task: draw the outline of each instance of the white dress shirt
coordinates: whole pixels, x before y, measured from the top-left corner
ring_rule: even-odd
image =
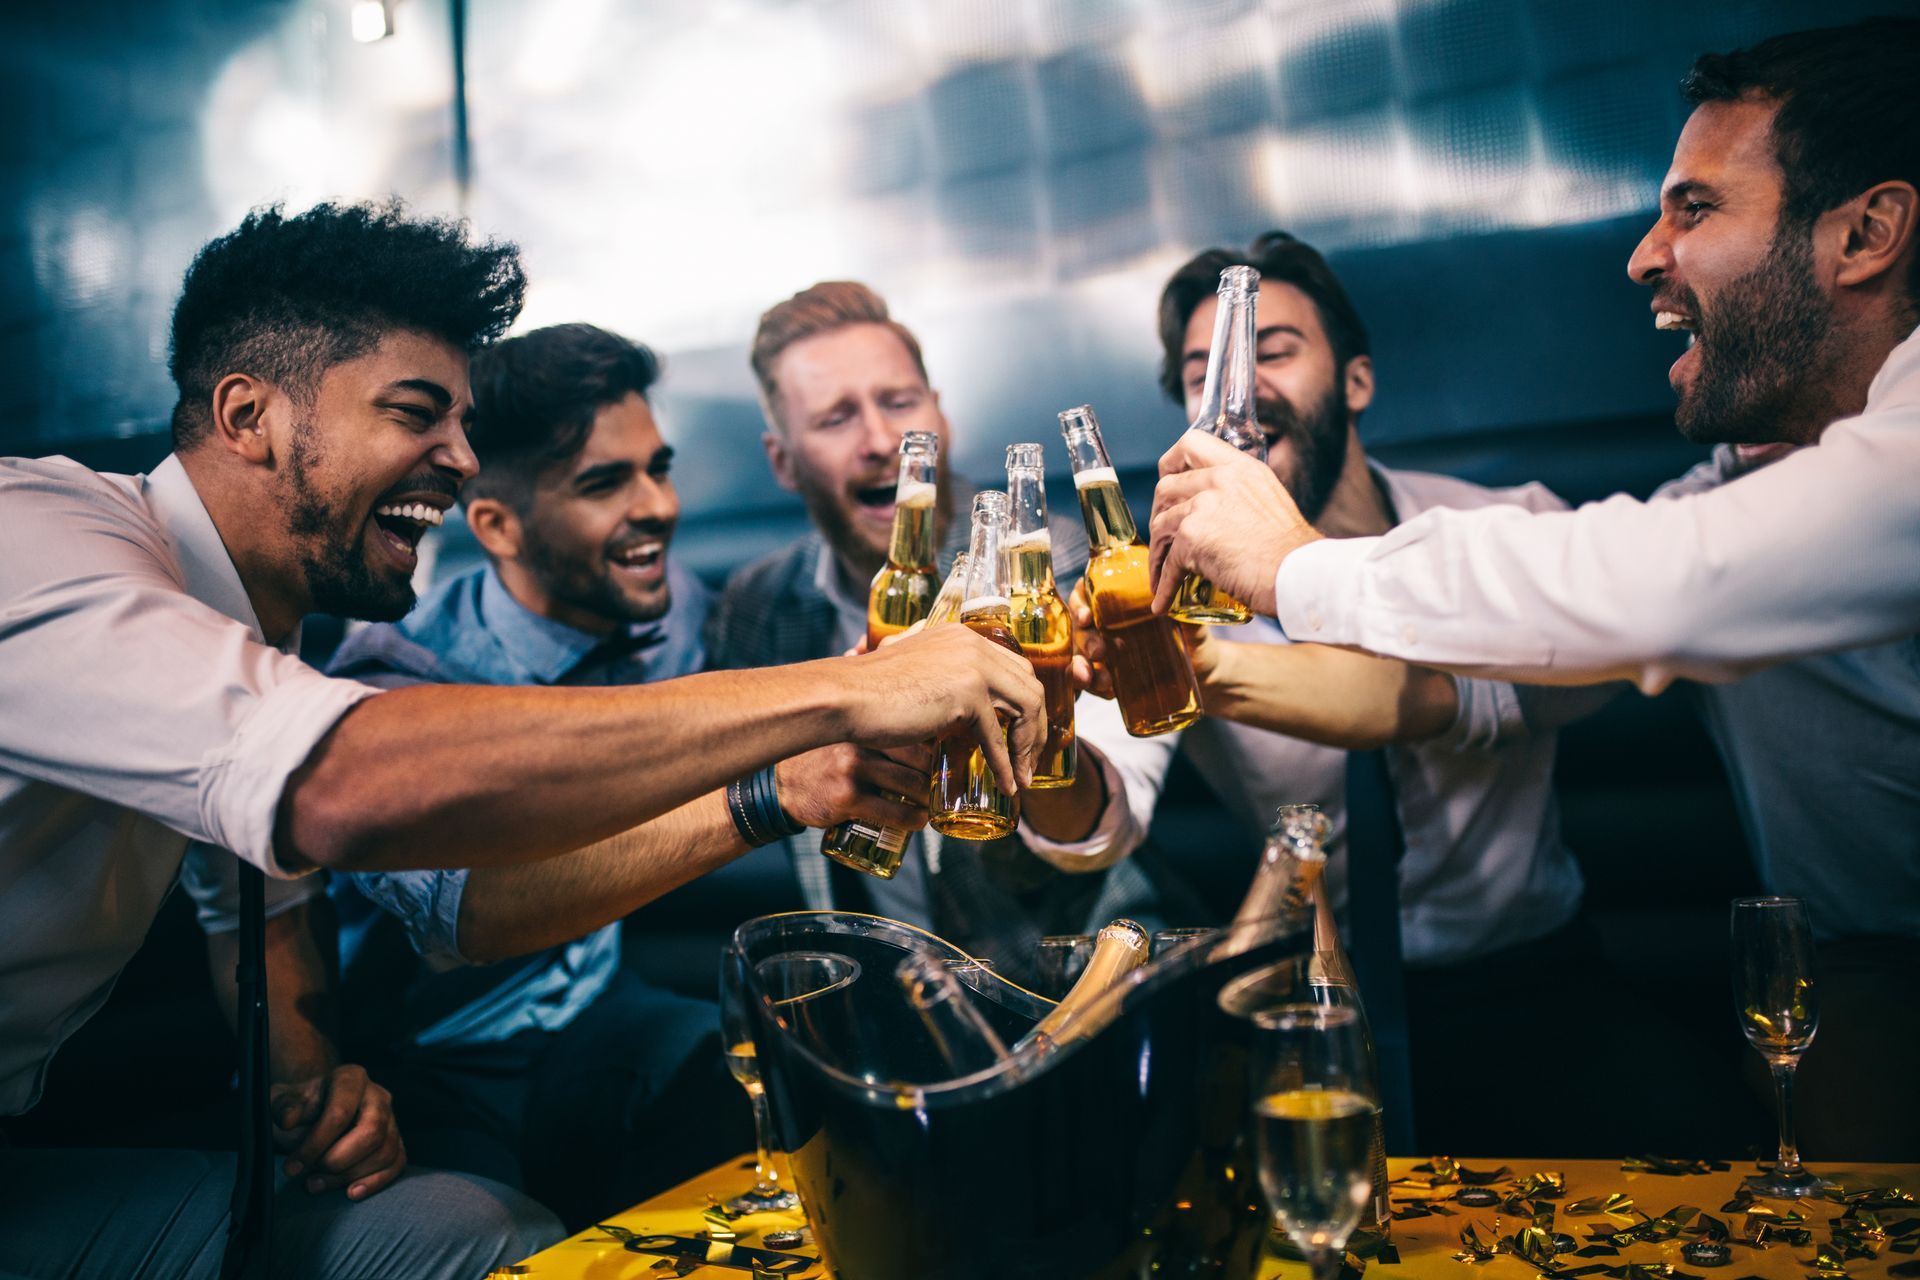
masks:
[[[148,476],[101,475],[65,459],[0,459],[0,856],[0,1114],[19,1113],[37,1100],[47,1063],[61,1042],[101,1006],[179,872],[190,840],[235,852],[277,878],[288,875],[273,855],[273,828],[285,781],[347,710],[375,690],[321,675],[282,648],[268,647],[225,545],[179,460],[171,457]]]
[[[1316,541],[1286,557],[1275,577],[1277,618],[1287,634],[1467,673],[1557,684],[1627,677],[1651,694],[1679,677],[1724,682],[1785,659],[1896,640],[1920,630],[1920,331],[1896,347],[1873,380],[1863,413],[1830,425],[1818,444],[1725,485],[1654,503],[1618,496],[1571,511],[1537,514],[1517,508],[1430,511],[1379,538]]]
[[[1577,910],[1585,885],[1577,865],[1562,843],[1552,777],[1558,725],[1598,706],[1617,690],[1520,690],[1500,682],[1458,678],[1459,710],[1451,727],[1440,736],[1386,751],[1405,840],[1400,885],[1403,954],[1412,965],[1447,964],[1542,936],[1564,925]],[[1346,751],[1211,717],[1175,734],[1142,739],[1128,736],[1114,703],[1084,697],[1077,706],[1078,735],[1098,748],[1123,781],[1124,803],[1109,802],[1088,840],[1069,844],[1048,841],[1023,825],[1023,835],[1035,853],[1065,870],[1091,870],[1127,855],[1143,841],[1175,750],[1185,749],[1222,803],[1244,827],[1264,833],[1282,803],[1318,803],[1332,824],[1326,879],[1337,911],[1346,903]],[[1402,519],[1437,509],[1509,506],[1520,512],[1565,510],[1562,502],[1539,484],[1496,491],[1448,477],[1374,467]],[[1275,624],[1259,618],[1225,633],[1229,640],[1273,644],[1291,643]]]

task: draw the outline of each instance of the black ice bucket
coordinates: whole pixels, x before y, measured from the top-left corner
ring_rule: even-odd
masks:
[[[1188,1277],[1254,1280],[1267,1230],[1250,1143],[1245,1021],[1222,1007],[1222,987],[1258,969],[1301,970],[1311,949],[1311,918],[1303,912],[1180,943],[1132,973],[1085,1016],[1102,1029],[1065,1044],[1037,1064],[1019,1059],[954,1079],[896,979],[897,964],[911,951],[931,951],[952,966],[985,1018],[1009,1045],[1017,1041],[1054,1003],[1005,980],[937,937],[882,917],[836,912],[800,912],[756,918],[738,928],[726,952],[722,977],[746,993],[775,1121],[820,1250],[838,1280],[1100,1280]],[[754,967],[789,951],[836,954],[854,960],[858,974],[816,999],[775,1002]]]

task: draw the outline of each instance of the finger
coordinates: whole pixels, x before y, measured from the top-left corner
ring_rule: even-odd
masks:
[[[873,757],[862,761],[854,777],[861,793],[903,796],[925,795],[931,782],[930,770],[915,769],[883,757]]]
[[[929,813],[924,800],[914,801],[902,796],[889,793],[860,792],[846,806],[848,819],[880,826],[916,830],[926,825]],[[924,788],[918,793],[923,797],[927,794]]]
[[[972,718],[971,735],[983,753],[984,760],[1002,791],[1009,795],[1017,794],[1022,784],[1009,753],[1007,731],[1003,729],[992,704],[975,710]]]
[[[930,777],[933,765],[934,751],[933,745],[928,742],[916,742],[896,746],[873,749],[860,748],[863,758],[878,757],[892,762],[902,767],[915,771],[924,779]]]
[[[293,1130],[309,1124],[317,1116],[324,1093],[317,1080],[276,1086],[272,1091],[271,1104],[275,1127],[281,1130]]]
[[[378,1167],[366,1173],[354,1173],[346,1195],[351,1200],[361,1200],[392,1184],[406,1171],[408,1162],[406,1152],[396,1133],[394,1143],[394,1155]]]
[[[378,1178],[380,1183],[373,1190],[387,1185],[404,1170],[406,1163],[405,1149],[396,1128],[388,1126],[375,1147],[364,1158],[336,1170],[316,1171],[304,1181],[303,1186],[309,1193],[316,1194],[347,1187],[351,1198],[364,1198],[365,1192],[359,1197],[353,1197],[351,1187]]]
[[[312,1170],[316,1176],[341,1176],[358,1167],[388,1146],[394,1132],[391,1114],[370,1107],[364,1109],[354,1125],[323,1154]]]
[[[1240,455],[1235,447],[1205,431],[1190,429],[1180,436],[1161,458],[1159,471],[1162,478],[1199,468],[1220,465]]]
[[[1110,699],[1114,696],[1110,674],[1104,666],[1096,666],[1080,655],[1074,655],[1069,664],[1070,674],[1077,687],[1104,699]]]
[[[1216,487],[1221,483],[1222,477],[1218,469],[1210,467],[1165,477],[1156,484],[1149,514],[1149,523],[1167,508],[1189,500],[1203,490]]]
[[[337,1067],[328,1078],[328,1094],[323,1109],[297,1151],[294,1159],[303,1167],[314,1168],[337,1140],[352,1127],[361,1110],[361,1103],[368,1083],[364,1071],[356,1067]]]

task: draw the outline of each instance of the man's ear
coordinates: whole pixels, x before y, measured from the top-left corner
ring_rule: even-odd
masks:
[[[285,397],[274,384],[248,374],[230,373],[217,382],[211,397],[211,438],[228,451],[255,465],[265,465],[273,462],[273,449],[268,430],[268,419],[286,405]]]
[[[1374,394],[1374,375],[1370,356],[1360,355],[1349,360],[1344,371],[1344,392],[1348,414],[1355,418],[1369,408]]]
[[[791,451],[784,437],[777,429],[765,430],[761,438],[770,469],[779,485],[788,492],[798,492]]]
[[[1898,267],[1914,249],[1916,238],[1916,218],[1920,216],[1920,195],[1912,184],[1897,180],[1877,184],[1827,215],[1838,218],[1843,236],[1836,266],[1835,283],[1845,288],[1864,284]],[[1904,278],[1897,283],[1904,290]]]
[[[524,544],[524,527],[518,514],[505,502],[492,497],[476,497],[465,501],[465,517],[469,528],[486,553],[496,561],[519,560]]]

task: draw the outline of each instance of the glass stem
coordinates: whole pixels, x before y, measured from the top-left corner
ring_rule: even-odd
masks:
[[[764,1090],[754,1090],[751,1096],[757,1147],[756,1168],[758,1183],[756,1190],[771,1191],[778,1188],[777,1172],[772,1163],[769,1136],[771,1125],[770,1111]]]
[[[1322,1247],[1308,1253],[1308,1261],[1312,1280],[1337,1280],[1343,1270],[1344,1256],[1344,1249],[1329,1249]]]
[[[1795,1125],[1793,1109],[1793,1083],[1797,1060],[1792,1057],[1770,1062],[1775,1089],[1779,1129],[1778,1159],[1775,1174],[1782,1177],[1796,1176],[1802,1171],[1795,1137]]]

